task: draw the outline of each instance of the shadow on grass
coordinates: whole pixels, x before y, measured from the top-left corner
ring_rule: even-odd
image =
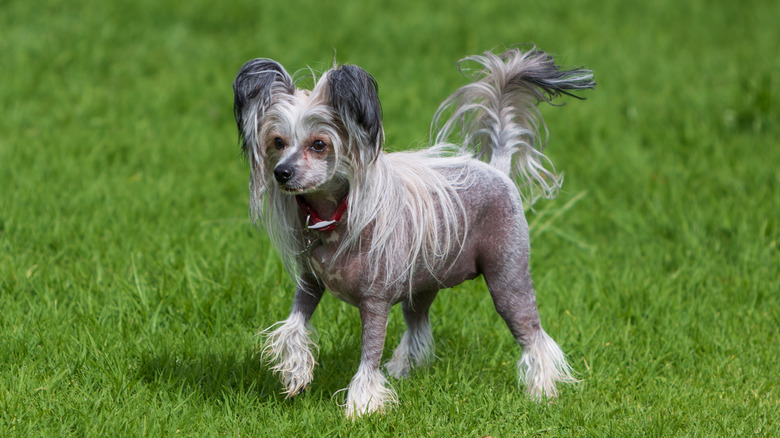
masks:
[[[273,395],[273,381],[263,368],[258,356],[250,347],[244,353],[213,352],[196,354],[165,349],[145,352],[141,355],[138,377],[153,386],[158,385],[162,387],[171,386],[175,388],[183,386],[191,390],[202,393],[205,398],[223,398],[226,393],[241,393],[262,398],[267,398]]]
[[[284,389],[278,377],[272,373],[270,365],[263,362],[257,346],[251,344],[239,349],[212,347],[198,351],[185,347],[160,346],[152,347],[140,353],[136,376],[154,392],[178,397],[183,394],[201,398],[208,403],[218,404],[225,400],[243,400],[248,403],[285,406],[294,403],[336,405],[345,403],[347,386],[358,369],[361,352],[359,336],[355,335],[328,342],[321,340],[324,345],[314,354],[317,361],[312,382],[306,392],[289,400],[283,394]],[[516,382],[514,362],[519,355],[519,348],[502,352],[507,365],[494,364],[486,368],[484,363],[471,356],[485,356],[480,347],[479,337],[456,330],[438,327],[435,331],[438,358],[428,367],[413,370],[410,380],[389,379],[391,385],[398,390],[405,387],[414,393],[422,383],[435,381],[446,392],[457,392],[480,381],[492,381],[491,387]],[[387,337],[383,359],[383,366],[397,346],[404,328],[398,326]],[[436,390],[429,387],[426,392]]]
[[[237,396],[248,399],[257,399],[262,403],[276,404],[288,401],[283,393],[284,389],[278,377],[271,372],[270,366],[262,360],[259,352],[253,347],[248,347],[245,351],[236,353],[226,352],[210,352],[199,354],[163,349],[156,351],[148,351],[142,354],[139,360],[138,378],[142,380],[155,390],[177,392],[183,389],[190,392],[200,393],[204,399],[220,400]],[[358,344],[353,351],[351,347],[339,351],[320,354],[317,366],[314,371],[314,379],[308,390],[292,399],[304,398],[329,402],[344,403],[345,394],[338,391],[347,386],[357,368],[360,351]]]

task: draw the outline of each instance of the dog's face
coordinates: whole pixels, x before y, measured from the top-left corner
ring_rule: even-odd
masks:
[[[332,69],[322,76],[311,91],[296,89],[291,78],[280,64],[266,59],[258,59],[249,62],[242,67],[234,83],[235,102],[234,111],[244,150],[251,162],[253,174],[258,174],[266,189],[274,187],[288,194],[298,194],[327,189],[329,183],[335,180],[346,181],[353,167],[372,160],[381,149],[383,138],[380,107],[375,80],[358,66],[345,66]]]
[[[332,110],[322,98],[321,93],[309,93],[299,90],[292,95],[280,95],[268,108],[259,131],[259,139],[260,154],[264,156],[265,174],[273,177],[280,190],[289,193],[303,193],[315,190],[331,179],[336,172],[337,151],[342,149],[342,135]]]

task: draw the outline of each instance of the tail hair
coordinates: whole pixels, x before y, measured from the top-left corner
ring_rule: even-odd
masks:
[[[582,99],[571,91],[595,88],[592,71],[582,68],[561,70],[552,56],[535,48],[525,52],[516,48],[499,55],[490,52],[461,59],[458,65],[462,73],[473,78],[473,82],[458,89],[438,108],[433,120],[431,137],[438,147],[457,143],[461,153],[473,155],[488,162],[515,180],[526,202],[532,204],[540,197],[555,198],[562,183],[562,175],[557,174],[551,161],[543,153],[549,133],[537,106],[541,101],[553,104],[552,100],[562,94]],[[464,65],[468,62],[478,63],[482,68],[472,74]]]

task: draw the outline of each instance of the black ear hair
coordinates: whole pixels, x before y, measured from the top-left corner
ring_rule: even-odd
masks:
[[[263,58],[258,58],[245,63],[239,71],[233,84],[234,94],[234,115],[242,142],[242,150],[247,155],[252,144],[257,141],[256,134],[257,126],[261,121],[263,113],[271,103],[271,98],[274,93],[281,92],[292,94],[296,91],[292,78],[278,62]]]
[[[347,124],[347,129],[351,131],[349,124],[354,123],[363,130],[364,143],[373,147],[377,150],[381,149],[384,138],[382,127],[382,112],[378,94],[378,87],[374,78],[360,67],[352,65],[345,65],[330,71],[328,75],[328,81],[330,100],[330,104]],[[355,132],[350,132],[349,135],[355,135]]]

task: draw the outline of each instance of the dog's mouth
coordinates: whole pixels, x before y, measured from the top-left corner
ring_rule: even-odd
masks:
[[[304,194],[305,193],[311,191],[311,189],[307,187],[303,187],[295,185],[283,184],[277,184],[278,188],[284,193],[292,195]]]
[[[279,185],[279,189],[283,192],[289,194],[300,194],[304,192],[305,190],[304,188],[292,187],[290,187]]]

